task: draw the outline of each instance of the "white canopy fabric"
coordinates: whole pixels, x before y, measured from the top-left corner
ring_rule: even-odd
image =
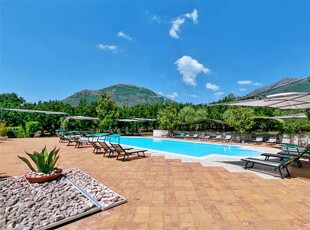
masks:
[[[90,117],[82,116],[70,116],[67,118],[78,120],[99,120],[99,118]]]
[[[139,118],[134,118],[130,119],[117,119],[118,122],[143,122],[152,121],[156,121],[156,119]]]
[[[136,120],[142,122],[152,121],[156,121],[156,119],[140,118],[133,118]]]
[[[117,119],[118,122],[139,122],[137,120],[133,119]]]
[[[281,93],[277,94],[269,95],[265,97],[257,99],[245,100],[229,102],[228,103],[214,104],[215,105],[220,105],[241,106],[263,107],[268,107],[282,109],[282,110],[287,109],[306,109],[310,108],[310,92],[289,92],[287,93]]]
[[[306,114],[302,113],[298,113],[300,114],[293,114],[278,116],[269,117],[265,117],[265,118],[272,119],[298,119],[307,118]]]
[[[49,111],[35,110],[21,109],[5,108],[1,108],[1,110],[11,111],[20,112],[35,113],[53,114],[54,115],[64,115],[68,113],[62,112]]]

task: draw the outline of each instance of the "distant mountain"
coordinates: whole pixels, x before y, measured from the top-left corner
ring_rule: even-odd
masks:
[[[117,84],[98,90],[83,90],[72,95],[61,101],[67,103],[74,106],[78,105],[81,99],[85,99],[88,103],[96,101],[101,93],[105,92],[109,93],[113,101],[120,105],[132,106],[140,104],[150,104],[158,102],[162,102],[163,103],[167,101],[173,101],[170,99],[162,96],[149,89],[143,87],[139,87],[134,85],[124,84]]]
[[[309,78],[305,78],[301,79],[297,78],[285,78],[275,83],[255,90],[246,95],[245,97],[262,96],[274,94],[278,93],[291,92],[310,92],[310,85]]]

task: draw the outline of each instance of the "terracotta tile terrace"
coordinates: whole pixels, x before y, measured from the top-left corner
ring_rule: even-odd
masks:
[[[107,158],[100,154],[92,154],[92,147],[77,148],[58,142],[58,138],[26,138],[22,139],[10,139],[0,143],[0,177],[24,175],[29,169],[16,155],[25,155],[24,150],[29,152],[41,150],[45,146],[50,150],[56,146],[61,148],[60,153],[61,157],[59,167],[64,168],[79,168],[113,190],[126,198],[128,202],[108,210],[89,216],[66,225],[59,229],[178,229],[294,229],[310,229],[310,161],[303,161],[303,167],[299,169],[295,164],[290,167],[292,179],[286,179],[282,180],[275,177],[271,179],[266,179],[249,171],[242,170],[243,163],[233,165],[241,170],[229,170],[225,167],[208,164],[208,158],[202,163],[189,161],[185,162],[180,159],[169,159],[161,154],[148,153],[146,158],[139,158],[132,156],[129,161],[118,161],[114,158]]]

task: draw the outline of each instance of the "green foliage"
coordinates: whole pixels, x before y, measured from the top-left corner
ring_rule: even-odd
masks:
[[[183,123],[188,123],[192,122],[196,120],[196,113],[195,109],[191,106],[185,106],[184,108],[179,111],[178,116],[180,122]]]
[[[308,120],[310,120],[310,109],[307,109],[305,112],[307,116]]]
[[[7,130],[6,123],[4,122],[0,122],[0,136],[6,136],[7,134]]]
[[[163,103],[163,98],[159,97],[143,88],[127,85],[117,85],[117,87],[110,87],[109,91],[115,89],[115,93],[109,92],[104,96],[100,98],[102,91],[98,90],[97,101],[90,102],[82,97],[78,99],[76,107],[64,103],[60,101],[53,101],[33,103],[26,103],[25,100],[14,93],[10,94],[0,94],[0,107],[9,108],[16,108],[36,110],[58,111],[65,112],[71,115],[79,115],[84,116],[99,117],[101,121],[82,121],[70,119],[66,119],[61,115],[50,115],[38,113],[23,113],[3,110],[3,120],[5,120],[9,137],[15,136],[13,132],[19,137],[25,137],[25,133],[23,127],[29,135],[26,123],[31,121],[34,122],[39,122],[41,131],[46,131],[52,134],[56,134],[56,130],[60,129],[65,130],[71,130],[78,129],[86,132],[94,130],[98,132],[105,130],[120,130],[124,131],[130,129],[151,131],[154,129],[163,128],[201,131],[212,130],[222,130],[229,131],[233,129],[217,123],[213,123],[208,119],[222,120],[223,114],[232,108],[227,106],[207,106],[203,104],[197,105],[193,105],[189,103],[172,103],[168,99],[166,104]],[[288,128],[292,124],[284,126],[284,121],[280,122],[266,119],[261,119],[250,129],[246,131],[275,132],[273,131],[284,133],[284,128],[290,132],[299,132],[297,128]],[[310,110],[288,111],[270,108],[256,107],[252,108],[256,117],[269,117],[277,115],[285,115],[291,113],[301,113],[306,112],[310,119]],[[150,122],[136,123],[134,127],[129,123],[121,122],[117,122],[118,117],[127,119],[136,118],[158,118],[159,120]],[[230,101],[236,98],[233,94],[231,94],[216,103]],[[144,100],[145,104],[134,105],[130,103],[139,103],[139,96],[151,98],[148,100]],[[116,99],[116,93],[120,99],[125,101],[124,105],[117,105],[114,101]],[[301,126],[301,132],[309,132],[310,128],[306,125]],[[91,93],[86,91],[83,94],[87,95]],[[196,121],[201,121],[201,123],[196,123]]]
[[[96,102],[99,98],[102,93],[106,93],[110,95],[111,99],[116,102],[118,106],[133,106],[143,104],[163,103],[163,105],[165,101],[171,102],[171,100],[160,96],[154,92],[146,88],[140,87],[134,85],[122,84],[116,84],[118,85],[113,85],[100,90],[85,90],[78,92],[67,98],[62,101],[65,103],[67,103],[73,106],[77,106],[81,100],[85,100],[87,103]]]
[[[28,121],[30,122],[26,122],[26,136],[28,137],[32,137],[34,133],[35,132],[39,130],[40,128],[40,123],[37,121]]]
[[[59,119],[61,120],[60,127],[61,130],[68,131],[69,129],[69,122],[70,118],[66,117]]]
[[[160,128],[164,129],[173,130],[174,128],[178,123],[177,116],[177,112],[176,107],[175,109],[171,103],[170,105],[165,108],[160,110],[158,113],[157,120],[158,118]]]
[[[26,136],[25,133],[25,132],[22,126],[17,126],[15,127],[7,127],[7,132],[9,137],[24,138]],[[10,132],[11,134],[12,132],[13,136],[9,135]]]
[[[7,107],[11,108],[11,106],[15,106],[14,107],[22,105],[24,102],[25,104],[25,98],[24,100],[21,96],[20,98],[16,93],[3,93],[5,94],[0,94],[0,107],[6,108]]]
[[[283,123],[283,132],[289,134],[298,134],[309,131],[310,129],[310,121],[307,119],[285,119],[285,120]]]
[[[50,152],[47,151],[46,147],[44,147],[40,153],[35,151],[31,154],[26,152],[26,153],[35,164],[37,167],[37,169],[35,169],[27,158],[19,156],[18,157],[27,164],[31,171],[38,172],[47,173],[51,172],[54,168],[59,158],[58,153],[60,149],[57,149],[56,151],[56,147]]]
[[[99,97],[97,103],[96,110],[98,115],[100,119],[99,128],[102,130],[111,129],[114,127],[113,126],[117,125],[117,121],[115,120],[119,117],[118,114],[117,107],[116,103],[112,100],[108,93],[102,93]]]
[[[209,117],[208,111],[206,109],[200,108],[198,109],[197,110],[195,115],[195,119],[198,120],[208,119]]]
[[[245,107],[234,107],[229,109],[223,114],[223,118],[226,123],[230,126],[235,128],[241,135],[241,138],[244,132],[249,130],[253,127],[254,123],[254,117],[255,115],[253,109]]]

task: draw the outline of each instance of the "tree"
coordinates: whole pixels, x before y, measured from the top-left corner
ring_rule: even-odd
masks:
[[[166,108],[162,109],[158,112],[158,116],[157,116],[159,123],[160,128],[164,129],[173,130],[175,126],[178,123],[177,118],[177,112],[176,108],[174,108],[172,104],[169,104]]]
[[[310,121],[307,119],[285,119],[283,123],[283,132],[289,134],[299,134],[305,132],[307,132],[310,128]]]
[[[98,115],[100,120],[99,127],[101,129],[112,129],[117,123],[116,119],[120,116],[119,115],[117,108],[117,105],[111,98],[109,94],[104,92],[99,97],[97,101],[96,111]]]
[[[235,128],[238,133],[240,133],[241,139],[243,142],[243,133],[246,131],[250,130],[254,125],[254,115],[255,117],[254,111],[250,108],[239,107],[236,107],[229,109],[223,114],[223,118],[226,123],[230,126]]]
[[[185,107],[179,111],[178,116],[180,122],[186,123],[190,123],[194,121],[195,121],[196,117],[196,113],[195,109],[191,106],[187,106]]]
[[[25,126],[26,128],[25,133],[26,131],[26,136],[29,137],[33,136],[33,134],[37,131],[39,131],[40,127],[40,123],[37,121],[30,121],[25,123],[27,124]]]

